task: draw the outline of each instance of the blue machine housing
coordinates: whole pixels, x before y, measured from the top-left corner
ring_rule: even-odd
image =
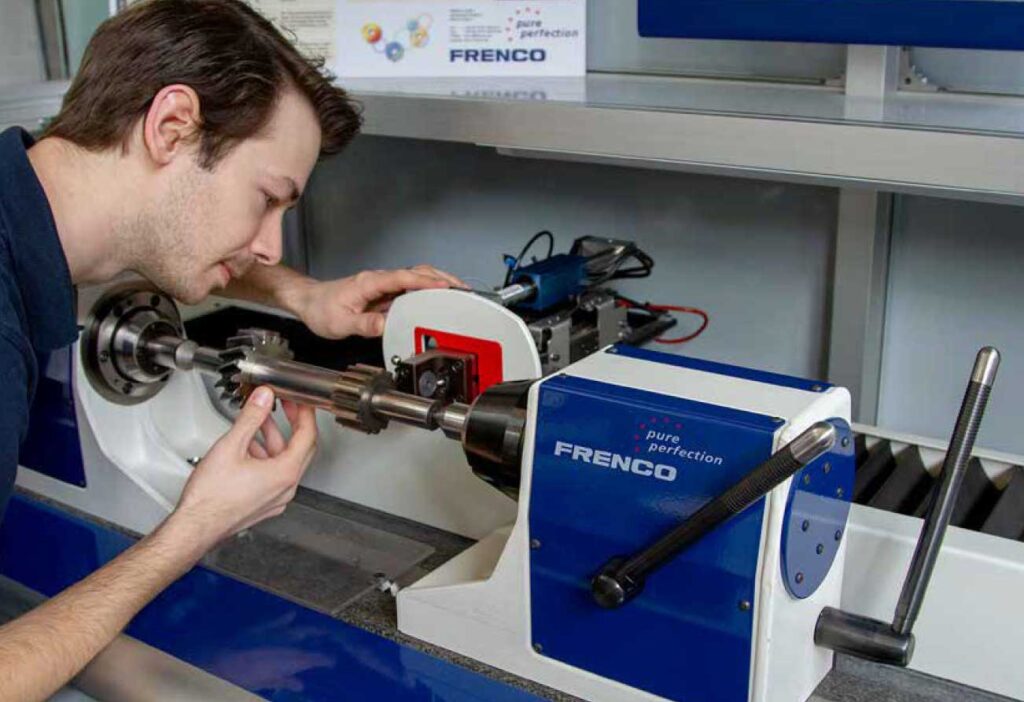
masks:
[[[763,498],[719,526],[647,578],[643,591],[617,610],[596,606],[590,590],[590,579],[613,557],[632,555],[678,525],[769,457],[786,420],[780,418],[562,373],[544,382],[538,390],[529,512],[531,633],[534,649],[545,656],[671,700],[748,701],[755,649],[754,628],[762,603],[757,598],[766,502]],[[796,473],[785,502],[779,558],[774,564],[794,601],[813,595],[831,570],[845,530],[854,476],[853,443],[849,425],[843,419],[830,419],[838,431],[836,447]],[[680,367],[806,393],[809,401],[832,388],[828,384],[619,345],[605,352],[624,359],[662,364],[666,373]]]
[[[640,36],[869,44],[1012,50],[1024,50],[1024,2],[1017,0],[807,0],[638,0],[638,27]]]
[[[612,556],[632,553],[675,526],[771,454],[777,419],[569,376],[559,376],[547,381],[540,390],[530,508],[530,534],[541,545],[530,553],[533,643],[544,655],[670,699],[733,702],[747,699],[750,675],[756,581],[763,517],[763,499],[685,551],[649,579],[643,593],[618,610],[603,610],[592,602],[589,579]],[[651,448],[653,436],[679,436],[697,460],[668,457]],[[622,464],[630,458],[630,469],[601,466],[604,462]]]
[[[531,284],[537,292],[530,299],[516,305],[516,309],[540,312],[562,303],[585,290],[586,275],[586,257],[569,254],[558,254],[516,270],[511,283],[524,283]]]

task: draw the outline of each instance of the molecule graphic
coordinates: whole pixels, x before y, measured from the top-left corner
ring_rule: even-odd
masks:
[[[371,47],[375,52],[384,54],[387,59],[393,62],[398,62],[404,57],[408,46],[415,48],[424,48],[429,44],[430,38],[429,30],[432,24],[432,15],[424,14],[408,20],[403,28],[395,32],[389,41],[384,41],[384,34],[380,25],[372,22],[364,25],[361,30],[362,37]]]
[[[401,60],[404,55],[405,49],[401,43],[393,41],[386,44],[384,52],[387,58],[393,62]]]

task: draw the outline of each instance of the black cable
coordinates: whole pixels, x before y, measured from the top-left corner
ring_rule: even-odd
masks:
[[[624,252],[612,260],[605,269],[591,276],[588,286],[593,287],[613,280],[643,278],[650,276],[654,265],[653,259],[641,250],[634,247]],[[628,261],[635,258],[640,265],[629,268],[621,268]]]
[[[548,238],[548,250],[545,258],[549,258],[553,255],[554,243],[554,238],[552,233],[548,230],[542,230],[531,237],[525,245],[516,259],[514,265],[507,267],[503,288],[511,284],[512,277],[514,273],[520,266],[523,259],[533,245],[540,239],[544,237]]]
[[[655,260],[642,251],[638,249],[632,254],[641,264],[636,267],[618,270],[611,279],[638,278],[645,278],[651,275]]]

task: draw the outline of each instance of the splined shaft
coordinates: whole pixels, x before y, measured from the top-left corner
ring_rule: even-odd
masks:
[[[312,406],[333,413],[340,424],[371,434],[379,433],[392,420],[431,430],[438,427],[445,408],[440,401],[395,391],[392,376],[383,369],[361,364],[339,371],[294,361],[286,341],[273,331],[247,328],[228,340],[228,348],[221,350],[199,347],[183,338],[164,335],[146,344],[143,352],[153,363],[166,368],[193,369],[219,376],[215,386],[222,390],[222,398],[238,406],[243,404],[253,390],[261,385],[270,387],[278,398]]]

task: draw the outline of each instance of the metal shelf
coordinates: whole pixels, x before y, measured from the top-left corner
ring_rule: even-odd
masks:
[[[935,93],[893,93],[883,101],[847,96],[834,87],[594,73],[583,79],[423,79],[345,80],[345,86],[365,106],[366,134],[459,142],[497,148],[508,155],[575,160],[648,168],[680,170],[838,186],[866,187],[888,191],[1024,204],[1024,100]],[[0,127],[17,123],[33,129],[57,110],[66,82],[5,88],[0,100]]]
[[[634,76],[592,74],[585,79],[531,80],[518,79],[352,80],[345,84],[365,106],[366,134],[451,141],[496,147],[509,154],[847,186],[1024,204],[1024,101],[943,94],[893,94],[883,102],[844,96],[840,90],[826,87]]]

